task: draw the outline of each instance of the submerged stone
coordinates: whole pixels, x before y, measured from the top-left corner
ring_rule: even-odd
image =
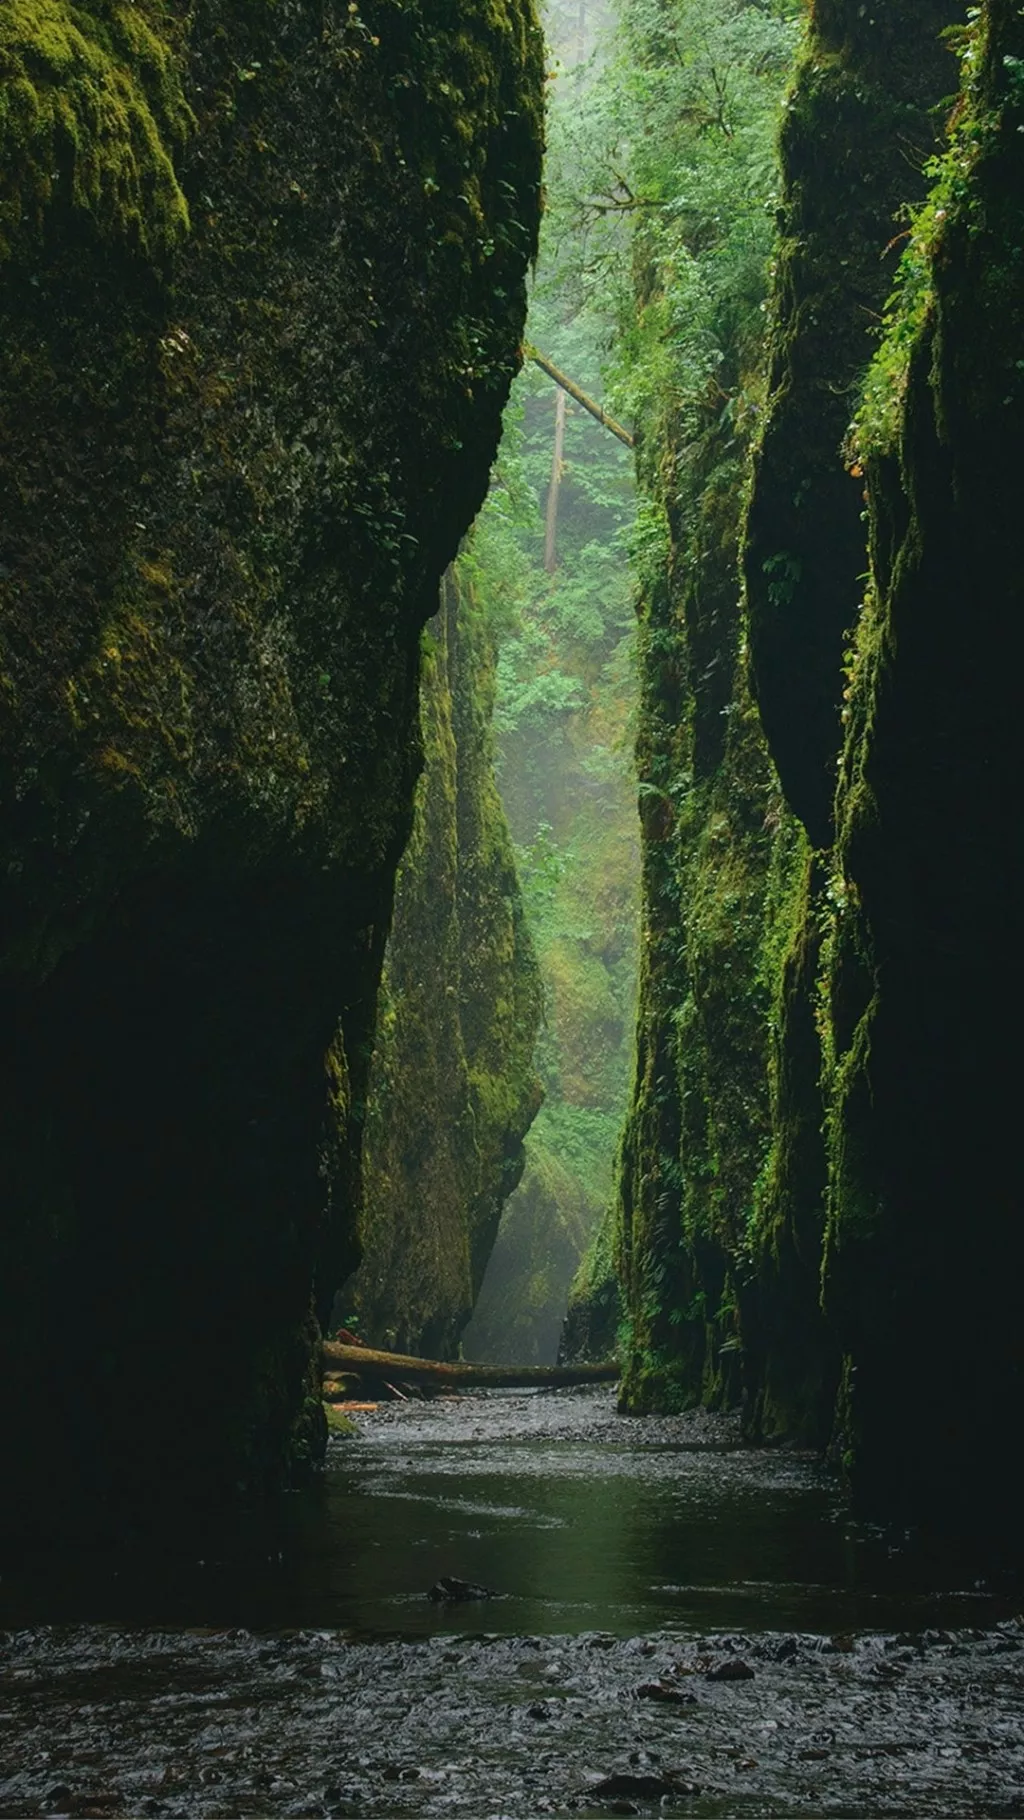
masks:
[[[428,1592],[427,1597],[435,1603],[451,1603],[487,1600],[497,1595],[490,1589],[452,1576],[442,1576]]]

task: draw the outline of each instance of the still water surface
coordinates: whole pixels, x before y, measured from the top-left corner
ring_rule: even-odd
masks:
[[[240,1513],[129,1550],[46,1553],[0,1563],[0,1624],[99,1622],[152,1626],[339,1627],[363,1637],[482,1631],[510,1635],[606,1631],[624,1637],[655,1629],[844,1632],[992,1623],[1017,1607],[1019,1587],[994,1587],[917,1540],[902,1545],[852,1524],[836,1484],[810,1456],[742,1447],[730,1422],[700,1415],[648,1421],[619,1419],[605,1389],[561,1393],[483,1393],[429,1405],[392,1406],[359,1419],[359,1435],[331,1441],[327,1470],[315,1485],[259,1512]],[[481,1603],[436,1605],[425,1595],[442,1574],[477,1582],[502,1595]]]

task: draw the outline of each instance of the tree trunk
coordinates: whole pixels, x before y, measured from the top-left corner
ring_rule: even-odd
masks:
[[[531,344],[524,344],[524,353],[562,389],[630,449],[636,445],[633,435],[605,412],[603,408]]]
[[[436,1361],[378,1351],[367,1347],[324,1341],[322,1349],[324,1371],[358,1376],[364,1380],[430,1385],[438,1389],[460,1389],[474,1387],[507,1388],[557,1388],[585,1384],[617,1381],[621,1369],[613,1360],[594,1365],[526,1367]]]
[[[546,513],[544,567],[548,574],[553,574],[557,568],[557,527],[559,498],[563,467],[565,426],[567,410],[566,391],[559,389],[556,402],[555,435],[553,456]]]

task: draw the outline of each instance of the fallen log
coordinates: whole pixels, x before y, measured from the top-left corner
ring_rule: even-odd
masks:
[[[559,1388],[585,1384],[617,1381],[621,1369],[614,1360],[591,1365],[528,1367],[477,1364],[463,1361],[444,1362],[391,1353],[324,1340],[322,1350],[324,1371],[358,1376],[363,1379],[427,1385],[455,1390],[480,1387],[518,1389],[533,1388]]]
[[[604,408],[587,394],[571,379],[538,350],[530,344],[525,344],[523,350],[526,357],[533,361],[564,392],[578,403],[597,421],[631,449],[635,446],[635,440],[631,433],[605,412]]]

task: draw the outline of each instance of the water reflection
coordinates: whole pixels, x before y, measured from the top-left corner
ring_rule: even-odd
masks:
[[[332,1446],[327,1471],[315,1486],[268,1509],[240,1513],[148,1545],[76,1555],[66,1550],[2,1563],[0,1623],[90,1621],[173,1626],[342,1627],[367,1635],[484,1630],[505,1634],[605,1631],[624,1636],[653,1628],[840,1631],[991,1622],[1013,1608],[1015,1587],[1001,1597],[966,1582],[956,1563],[917,1544],[898,1550],[851,1525],[835,1486],[811,1459],[706,1442],[650,1445],[639,1423],[550,1437],[513,1418],[525,1398],[454,1403],[429,1419],[413,1414]],[[473,1605],[436,1606],[424,1595],[443,1574],[483,1584],[502,1596]],[[597,1406],[590,1392],[571,1406],[576,1415]]]

